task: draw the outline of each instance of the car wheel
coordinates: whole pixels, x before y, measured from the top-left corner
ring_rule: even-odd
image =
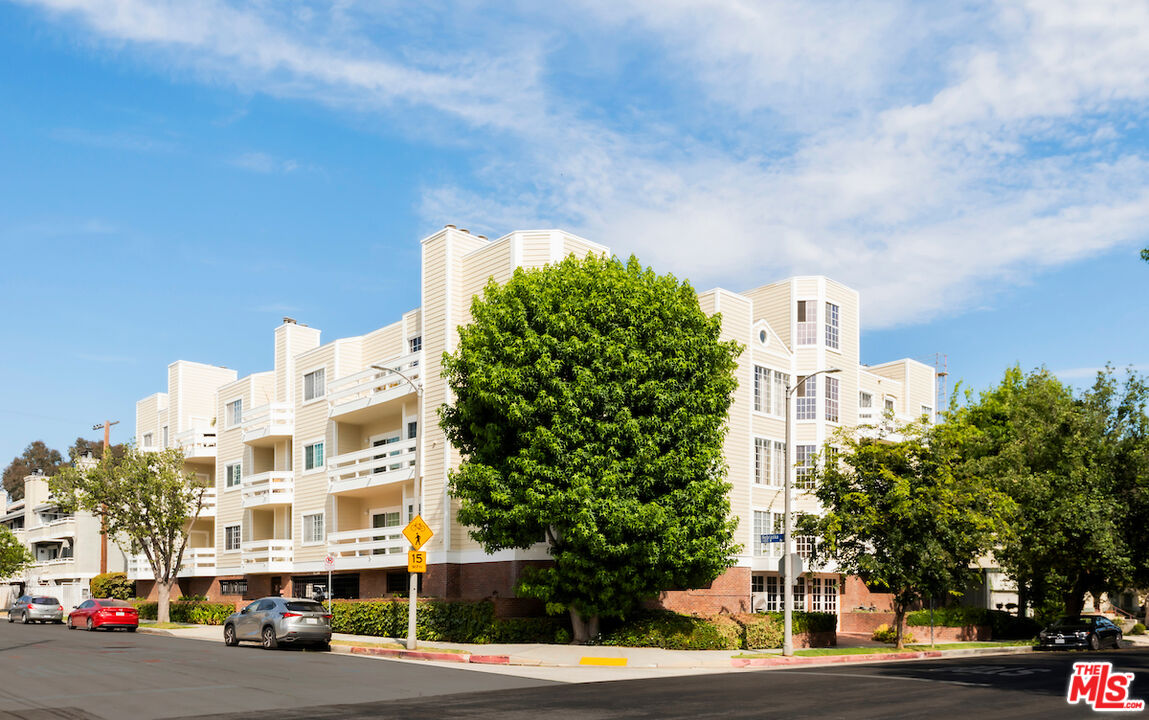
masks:
[[[1088,645],[1090,650],[1096,651],[1100,649],[1100,642],[1097,635],[1094,634],[1089,636]]]
[[[86,630],[90,632],[95,630],[94,625],[92,620],[89,616],[86,621]]]
[[[22,624],[26,624],[24,625],[30,624],[30,619],[26,611],[22,615]]]
[[[262,646],[266,649],[270,650],[278,648],[278,644],[274,629],[272,626],[266,626],[262,632]]]
[[[238,641],[234,626],[229,624],[224,629],[224,641],[226,646],[230,647],[234,647],[238,645]]]
[[[10,612],[9,611],[7,621],[8,619],[8,623],[12,623],[14,622],[14,618],[12,613]]]
[[[69,630],[75,630],[76,628],[72,621],[72,617],[69,617],[67,621],[66,625]]]

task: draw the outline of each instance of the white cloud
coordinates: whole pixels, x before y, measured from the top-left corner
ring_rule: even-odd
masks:
[[[238,168],[264,174],[281,173],[291,173],[299,168],[299,163],[292,159],[279,159],[264,152],[246,152],[232,159],[230,163]]]
[[[456,220],[490,235],[521,227],[562,225],[705,286],[747,288],[794,273],[828,273],[862,290],[867,326],[894,326],[982,305],[1002,286],[1026,281],[1037,272],[1141,240],[1149,223],[1149,162],[1136,135],[1149,106],[1149,5],[1119,1],[1032,0],[1027,3],[928,7],[897,1],[748,3],[741,0],[586,0],[541,12],[529,4],[510,5],[511,17],[465,4],[409,7],[348,2],[308,6],[148,3],[137,0],[39,0],[35,4],[82,23],[106,41],[121,43],[213,82],[370,113],[425,139],[470,145],[477,169],[456,182],[427,185],[421,209],[429,229]],[[250,152],[235,163],[258,172],[289,171],[285,161]],[[640,61],[639,76],[654,89],[627,82]]]

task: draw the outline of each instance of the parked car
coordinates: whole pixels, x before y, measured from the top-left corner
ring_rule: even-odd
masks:
[[[24,595],[18,598],[8,609],[8,622],[12,623],[18,619],[25,624],[32,622],[47,623],[45,622],[59,623],[63,622],[63,608],[58,598],[47,596]]]
[[[73,629],[82,626],[91,631],[97,629],[112,629],[121,628],[134,633],[139,625],[139,617],[137,609],[125,601],[113,599],[89,599],[77,606],[68,616],[68,628]]]
[[[229,616],[224,623],[223,629],[225,645],[236,646],[241,641],[259,641],[265,649],[275,649],[282,643],[292,643],[309,644],[327,648],[331,639],[331,615],[322,604],[307,599],[274,597],[264,597],[251,603],[240,611]]]
[[[1105,646],[1119,647],[1123,635],[1121,629],[1108,619],[1102,616],[1085,615],[1074,617],[1061,617],[1039,632],[1039,646],[1044,649],[1084,649],[1097,650]]]

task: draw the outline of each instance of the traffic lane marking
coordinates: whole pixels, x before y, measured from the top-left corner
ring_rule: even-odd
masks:
[[[827,672],[800,670],[785,670],[784,675],[804,675],[828,677],[843,677],[870,680],[880,680],[903,681],[955,685],[982,688],[993,686],[983,683],[926,678],[907,677],[895,675],[867,674],[861,673],[833,672]]]

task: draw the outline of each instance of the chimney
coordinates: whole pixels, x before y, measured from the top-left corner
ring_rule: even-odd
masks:
[[[284,316],[283,319],[283,324],[289,324],[293,325],[297,323],[295,319],[290,317]]]

